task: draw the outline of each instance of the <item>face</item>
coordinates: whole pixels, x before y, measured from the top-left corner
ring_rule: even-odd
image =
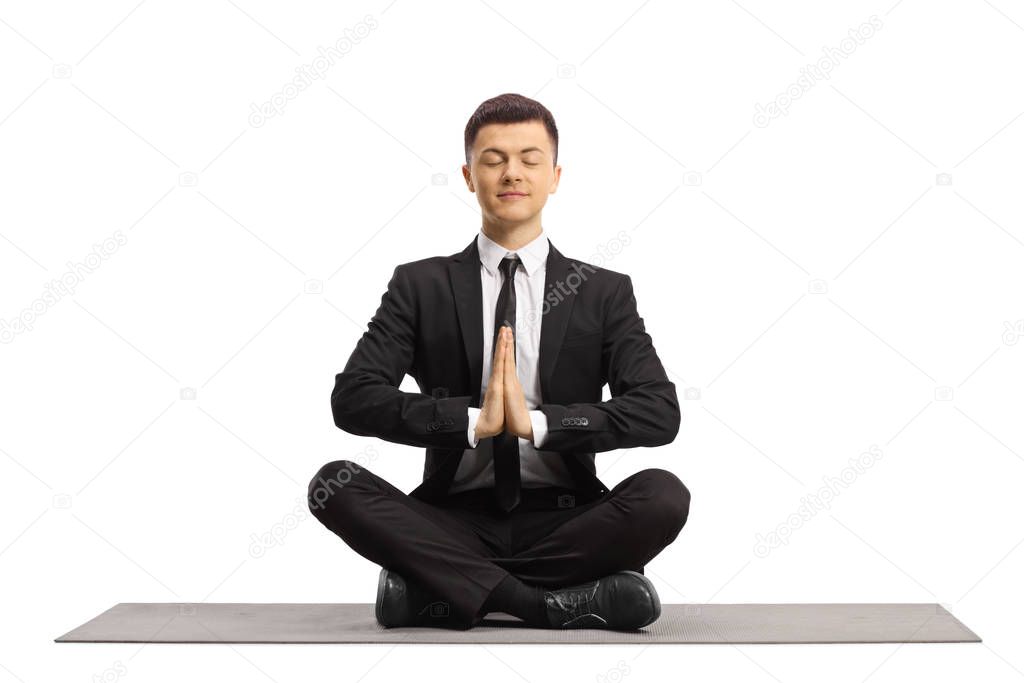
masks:
[[[507,124],[488,124],[479,130],[471,152],[470,164],[462,167],[469,191],[476,193],[485,221],[510,226],[537,220],[548,196],[556,191],[562,167],[553,165],[553,150],[545,126],[539,120]]]

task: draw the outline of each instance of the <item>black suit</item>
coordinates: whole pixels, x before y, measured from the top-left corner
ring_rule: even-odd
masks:
[[[530,581],[552,584],[582,577],[587,567],[545,566],[545,572],[521,573],[515,560],[499,550],[499,535],[487,540],[488,489],[447,494],[467,442],[468,406],[479,407],[483,359],[482,302],[479,253],[476,238],[463,251],[446,257],[433,257],[397,266],[379,307],[335,383],[331,401],[335,424],[345,431],[427,449],[422,483],[406,496],[382,479],[346,460],[326,464],[309,485],[310,506],[319,519],[365,557],[415,577],[436,591],[448,591],[463,621],[476,618],[475,608],[508,570]],[[611,491],[596,477],[595,453],[642,446],[653,447],[673,442],[680,426],[680,410],[674,384],[669,379],[638,314],[630,276],[564,257],[549,240],[539,354],[541,409],[548,420],[548,435],[541,448],[578,460],[572,469],[575,489],[523,490],[524,503],[511,514],[514,519],[529,519],[534,541],[632,485],[635,500],[664,499],[655,516],[669,525],[657,524],[650,542],[623,562],[636,571],[674,538],[686,520],[690,494],[676,476],[664,470],[648,469],[623,481]],[[410,508],[451,530],[452,516],[473,509],[460,518],[463,550],[472,543],[470,530],[478,536],[477,546],[485,558],[460,557],[463,575],[474,572],[480,588],[465,600],[465,580],[458,587],[449,573],[416,570],[399,548],[381,546],[381,537],[406,523],[410,535],[430,528],[406,518],[376,530],[377,536],[358,535],[345,518],[367,509],[366,499],[353,495],[342,510],[329,480],[343,471],[350,473],[343,489],[403,501],[394,514]],[[422,393],[403,392],[398,388],[407,373],[415,379]],[[625,505],[604,511],[606,526]],[[600,564],[581,557],[577,562],[595,570]],[[601,401],[603,384],[608,383],[612,399]],[[621,523],[640,522],[638,513]],[[435,560],[452,565],[451,555]],[[487,558],[495,570],[483,568]],[[631,532],[642,537],[645,527]]]

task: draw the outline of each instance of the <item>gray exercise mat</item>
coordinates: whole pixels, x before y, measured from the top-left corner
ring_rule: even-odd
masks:
[[[980,638],[943,607],[934,603],[805,604],[664,604],[660,619],[640,631],[624,632],[599,629],[554,630],[529,628],[513,616],[493,612],[479,626],[465,631],[416,627],[384,629],[375,620],[373,603],[120,603],[58,638],[54,642],[207,643],[740,643],[880,643],[903,642],[981,642]]]

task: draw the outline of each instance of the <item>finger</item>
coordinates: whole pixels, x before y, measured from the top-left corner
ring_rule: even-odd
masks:
[[[505,348],[505,339],[503,334],[499,334],[498,339],[498,348],[495,355],[495,365],[494,374],[498,379],[503,381],[504,373],[504,363],[506,355]]]
[[[492,358],[492,364],[491,379],[492,381],[496,378],[499,378],[502,370],[501,362],[502,358],[501,347],[499,338]]]
[[[504,356],[504,369],[505,367],[504,380],[507,386],[510,381],[510,375],[514,370],[513,360],[510,353],[511,347],[509,328],[504,326],[502,329],[505,337]]]
[[[521,395],[520,382],[518,376],[516,364],[516,353],[514,344],[510,342],[509,355],[509,382],[508,391],[517,395]]]
[[[495,347],[493,351],[494,364],[497,368],[500,362],[504,357],[504,336],[500,331],[495,340]]]
[[[510,374],[515,378],[515,350],[513,340],[513,335],[510,327],[509,337],[507,347],[507,359],[510,369]]]
[[[511,328],[508,328],[506,345],[507,361],[512,372],[514,373],[515,363],[514,336]]]

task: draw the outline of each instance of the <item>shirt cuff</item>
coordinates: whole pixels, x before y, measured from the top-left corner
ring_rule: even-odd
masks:
[[[471,406],[467,408],[468,412],[468,420],[467,439],[469,444],[469,448],[474,449],[477,447],[479,440],[475,438],[475,430],[478,417],[482,409],[471,407]]]
[[[539,449],[543,444],[548,434],[548,423],[546,415],[540,410],[531,410],[529,413],[533,431],[533,443],[534,447]]]

